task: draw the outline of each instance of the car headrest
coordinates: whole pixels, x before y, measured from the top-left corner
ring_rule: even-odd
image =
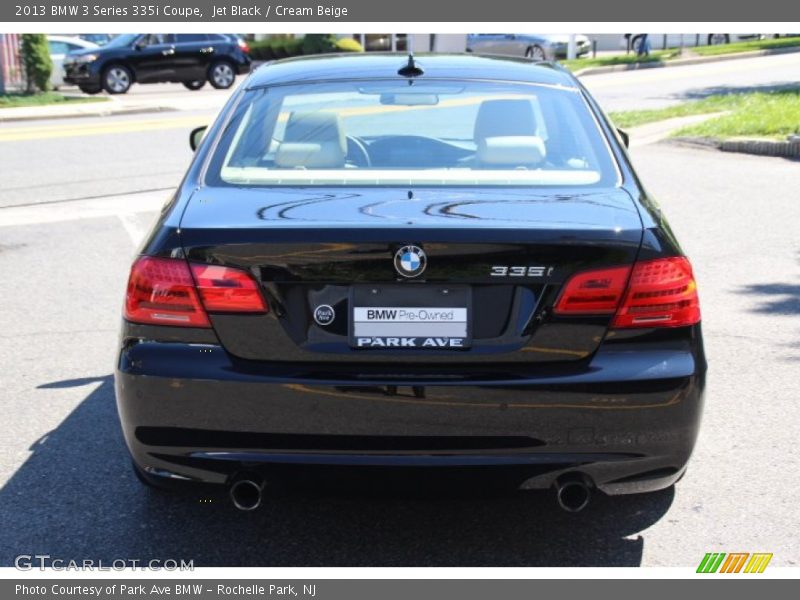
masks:
[[[283,140],[278,147],[275,160],[276,166],[287,168],[339,168],[344,166],[347,149],[346,137],[338,113],[319,111],[309,112],[295,111],[290,114],[286,127]]]
[[[479,108],[474,127],[474,139],[476,143],[488,137],[511,136],[529,136],[536,135],[536,121],[531,101],[524,99],[499,99],[483,101]]]
[[[508,168],[525,167],[535,167],[545,159],[546,153],[544,141],[538,136],[505,136],[487,137],[480,140],[477,147],[477,162],[482,165],[503,166]]]

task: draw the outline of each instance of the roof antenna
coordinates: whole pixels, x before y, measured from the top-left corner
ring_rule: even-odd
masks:
[[[425,72],[421,67],[416,64],[414,58],[413,53],[409,53],[408,57],[408,61],[406,65],[402,67],[397,71],[398,75],[405,77],[416,77],[421,75]]]

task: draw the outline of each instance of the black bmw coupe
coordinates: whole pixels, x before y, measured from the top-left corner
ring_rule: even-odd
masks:
[[[554,64],[476,56],[383,54],[299,58],[263,65],[240,86],[203,137],[194,132],[195,157],[184,179],[142,247],[130,273],[116,373],[117,406],[136,473],[144,483],[162,487],[192,483],[226,485],[237,508],[256,509],[276,473],[305,464],[318,469],[405,468],[467,470],[476,476],[494,468],[513,469],[521,488],[552,488],[563,509],[584,508],[593,489],[611,495],[655,491],[672,485],[683,475],[699,430],[706,369],[694,272],[661,211],[642,187],[625,149],[626,141],[575,77]]]

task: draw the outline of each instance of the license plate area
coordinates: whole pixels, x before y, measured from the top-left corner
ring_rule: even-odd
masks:
[[[350,321],[349,343],[351,347],[359,349],[451,350],[455,351],[470,348],[472,340],[472,295],[470,286],[421,284],[390,285],[352,286],[350,294]]]

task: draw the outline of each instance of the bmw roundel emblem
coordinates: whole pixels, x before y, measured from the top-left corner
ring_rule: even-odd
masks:
[[[398,249],[394,256],[394,264],[397,271],[401,276],[409,278],[415,277],[421,275],[424,271],[427,265],[427,257],[424,251],[420,247],[413,245],[406,245]]]

